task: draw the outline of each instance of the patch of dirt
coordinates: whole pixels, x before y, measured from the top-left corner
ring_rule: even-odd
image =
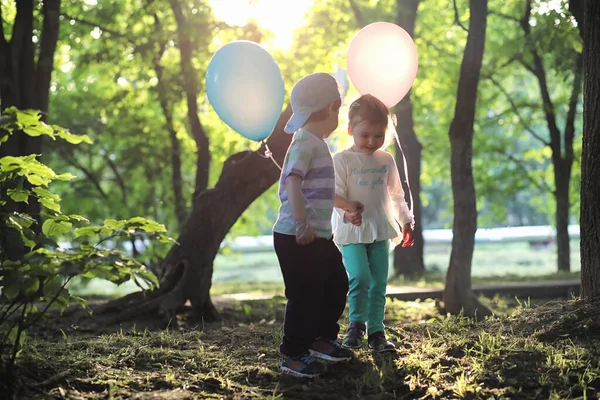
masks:
[[[568,338],[578,338],[589,339],[593,337],[600,337],[600,304],[596,304],[580,301],[575,301],[562,304],[556,313],[550,313],[547,323],[537,336],[541,341],[551,342]]]

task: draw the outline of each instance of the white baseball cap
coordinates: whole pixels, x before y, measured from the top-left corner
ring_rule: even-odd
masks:
[[[299,130],[306,122],[313,113],[322,109],[341,98],[337,82],[333,76],[327,73],[316,73],[305,76],[295,84],[291,93],[290,101],[293,113],[283,130],[287,133],[292,134]]]

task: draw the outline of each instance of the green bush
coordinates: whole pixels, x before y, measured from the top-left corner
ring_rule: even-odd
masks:
[[[117,284],[132,280],[143,289],[154,288],[159,284],[156,276],[134,258],[119,251],[102,246],[109,240],[133,239],[140,237],[167,242],[173,241],[163,233],[167,232],[163,225],[138,217],[125,220],[106,220],[102,226],[91,226],[86,218],[78,215],[66,215],[61,212],[60,197],[48,188],[54,180],[69,180],[75,177],[70,174],[57,174],[49,167],[38,161],[36,154],[18,157],[6,156],[0,158],[0,366],[3,377],[14,369],[16,360],[25,341],[27,330],[38,321],[51,306],[63,312],[73,301],[86,308],[86,300],[70,294],[67,285],[74,278],[101,278]],[[61,139],[73,144],[92,143],[86,135],[75,135],[58,126],[45,124],[37,111],[19,111],[13,107],[6,110],[0,118],[0,146],[16,131],[32,136],[46,135],[54,140]],[[33,216],[19,211],[18,203],[29,203],[36,200],[40,205],[44,219],[42,224]],[[56,244],[59,238],[73,243],[72,248],[65,249]]]

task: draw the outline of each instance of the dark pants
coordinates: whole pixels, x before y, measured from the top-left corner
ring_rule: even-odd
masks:
[[[285,313],[283,338],[280,348],[281,353],[290,357],[306,354],[312,343],[316,338],[321,337],[331,340],[336,340],[339,332],[338,321],[344,311],[348,289],[348,278],[339,250],[331,239],[318,238],[310,244],[302,246],[296,243],[295,236],[274,233],[274,244],[285,284],[285,295],[288,300]]]

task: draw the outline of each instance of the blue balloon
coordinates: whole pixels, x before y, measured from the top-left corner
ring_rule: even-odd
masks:
[[[206,75],[206,89],[209,100],[219,117],[234,130],[248,139],[259,141],[266,139],[272,132],[279,118],[283,106],[285,89],[281,71],[275,59],[262,47],[252,41],[234,41],[222,47],[214,54],[209,63]]]

